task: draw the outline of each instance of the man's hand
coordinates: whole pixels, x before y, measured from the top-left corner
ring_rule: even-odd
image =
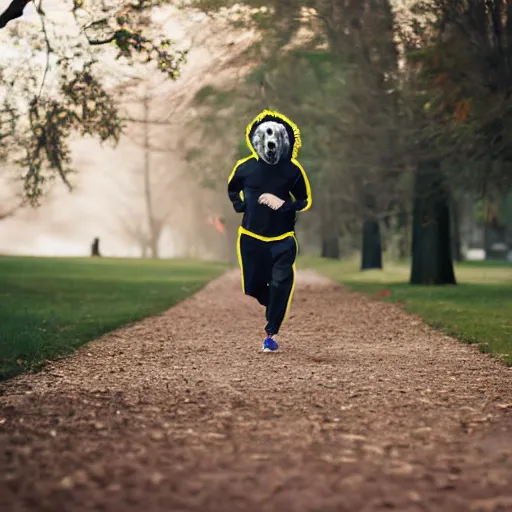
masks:
[[[259,197],[258,201],[260,204],[264,204],[274,210],[278,210],[284,203],[284,201],[276,196],[272,194],[268,193],[264,193]]]

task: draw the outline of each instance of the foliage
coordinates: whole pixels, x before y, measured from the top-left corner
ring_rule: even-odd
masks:
[[[415,33],[415,38],[403,38],[406,49],[410,95],[409,104],[415,111],[415,139],[420,150],[426,149],[428,157],[435,156],[444,160],[453,187],[469,189],[483,194],[512,186],[511,167],[509,112],[511,108],[512,75],[510,71],[507,36],[512,30],[512,23],[506,3],[501,0],[458,2],[437,0],[421,5],[416,11],[416,20],[425,18],[425,13],[431,13],[429,20],[420,27],[417,22],[408,33]]]
[[[247,0],[242,3],[233,20],[259,32],[259,40],[245,53],[232,59],[228,65],[241,68],[251,63],[244,80],[231,87],[233,99],[231,111],[219,113],[205,131],[235,150],[243,118],[248,119],[260,108],[275,108],[286,113],[302,128],[305,144],[301,155],[306,166],[316,171],[313,181],[316,211],[319,215],[322,237],[338,238],[344,228],[351,229],[364,220],[384,220],[390,226],[390,218],[396,215],[403,217],[411,210],[413,178],[422,174],[423,185],[415,187],[414,199],[424,201],[425,209],[416,209],[416,225],[424,225],[427,209],[431,214],[441,203],[449,219],[449,204],[455,194],[462,192],[477,192],[495,202],[512,183],[509,152],[508,102],[510,97],[507,34],[511,33],[507,6],[500,0],[459,2],[440,0],[395,2],[383,0],[337,2],[333,0],[291,0],[286,2]],[[220,91],[211,89],[209,100],[199,104],[200,120],[211,117],[218,108],[213,98]],[[230,6],[229,2],[196,0],[193,5],[216,14]],[[230,130],[225,129],[225,116],[231,116]],[[451,240],[437,240],[437,245],[445,247]]]
[[[403,185],[400,175],[403,169],[399,133],[400,125],[397,89],[397,50],[389,35],[393,28],[391,12],[387,1],[373,2],[371,11],[357,1],[347,2],[343,7],[335,2],[296,1],[264,3],[250,0],[243,3],[253,15],[243,19],[248,27],[259,31],[260,37],[248,51],[230,60],[229,65],[235,67],[251,62],[251,67],[241,81],[234,84],[230,90],[233,102],[231,113],[242,131],[241,119],[248,120],[261,108],[276,108],[291,117],[301,129],[305,143],[300,159],[308,169],[317,199],[314,208],[323,210],[324,222],[333,225],[351,222],[365,215],[383,215]],[[196,103],[200,110],[199,124],[218,107],[212,96],[227,93],[208,86]],[[217,115],[217,129],[206,128],[204,137],[224,135],[225,143],[236,149],[236,139],[227,140],[231,135],[220,125],[226,117]],[[208,3],[198,0],[195,5],[208,11],[228,5],[224,2]],[[247,154],[243,144],[236,157]],[[255,18],[256,13],[265,19],[264,25]],[[206,91],[210,98],[205,102]]]
[[[72,171],[69,142],[73,134],[93,136],[102,141],[117,142],[123,128],[118,102],[120,95],[119,85],[125,77],[115,75],[116,70],[121,75],[130,67],[135,68],[151,65],[174,81],[179,75],[179,69],[186,56],[186,51],[176,50],[171,40],[158,34],[158,24],[151,19],[152,12],[170,2],[163,0],[108,1],[93,0],[68,0],[60,10],[46,12],[40,3],[37,12],[40,22],[40,28],[11,23],[0,32],[0,42],[13,48],[0,67],[0,156],[4,169],[15,168],[23,183],[26,197],[32,204],[37,204],[55,177],[70,185],[69,176]]]

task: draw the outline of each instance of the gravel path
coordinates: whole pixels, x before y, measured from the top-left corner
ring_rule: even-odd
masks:
[[[89,344],[72,357],[53,363],[40,373],[22,376],[0,385],[0,511],[80,512],[84,511],[205,512],[361,512],[382,510],[467,512],[512,511],[512,371],[465,345],[428,328],[398,307],[352,293],[312,273],[300,272],[292,315],[281,336],[281,354],[261,354],[263,312],[255,302],[241,294],[237,271],[226,275],[162,315],[114,332]]]

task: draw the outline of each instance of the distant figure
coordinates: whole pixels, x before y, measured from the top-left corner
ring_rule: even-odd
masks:
[[[94,238],[91,248],[91,257],[101,257],[101,255],[99,249],[99,243],[100,241],[98,237]]]

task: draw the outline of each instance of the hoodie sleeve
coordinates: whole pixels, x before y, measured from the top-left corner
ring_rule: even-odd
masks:
[[[293,185],[290,190],[290,192],[292,199],[286,201],[280,209],[280,211],[285,211],[294,210],[298,212],[302,212],[308,210],[311,206],[312,202],[311,189],[307,175],[299,162],[295,160],[291,160],[297,169],[297,176]]]
[[[235,165],[233,170],[230,175],[228,179],[228,194],[229,198],[233,205],[234,210],[239,213],[243,213],[245,210],[245,203],[242,198],[243,197],[244,179],[243,175],[241,171],[241,166],[248,159],[244,159],[238,161]]]

